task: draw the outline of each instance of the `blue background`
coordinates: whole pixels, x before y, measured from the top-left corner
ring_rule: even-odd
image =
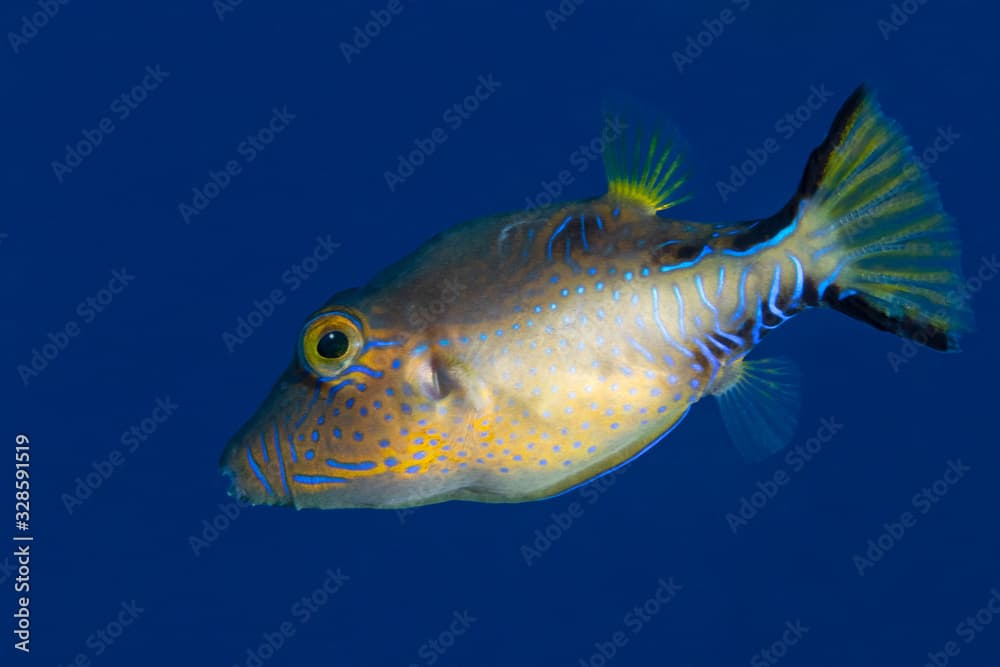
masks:
[[[301,321],[336,291],[358,284],[438,231],[471,218],[521,208],[598,132],[602,91],[617,89],[670,116],[690,143],[696,198],[676,213],[697,220],[739,220],[772,213],[791,195],[810,149],[822,139],[839,104],[863,80],[878,89],[885,112],[899,120],[920,151],[947,127],[958,136],[929,168],[962,235],[967,273],[1000,250],[996,220],[995,11],[978,2],[929,2],[887,36],[878,27],[893,12],[890,2],[689,2],[584,2],[553,31],[544,12],[557,2],[410,2],[348,64],[341,48],[384,2],[243,3],[222,16],[207,2],[69,4],[19,48],[0,47],[2,83],[1,247],[4,479],[11,480],[14,433],[32,439],[32,651],[29,659],[5,645],[3,663],[69,664],[81,653],[95,665],[171,664],[240,665],[285,621],[296,631],[264,664],[403,665],[602,665],[595,646],[623,630],[629,637],[609,665],[769,665],[761,655],[796,620],[810,629],[781,661],[789,665],[921,665],[952,640],[961,648],[952,665],[996,665],[1000,654],[1000,618],[965,642],[956,628],[1000,587],[995,389],[1000,281],[986,282],[973,298],[979,327],[956,356],[922,351],[894,369],[888,358],[903,342],[831,312],[808,313],[765,341],[759,356],[792,356],[805,373],[797,445],[815,435],[824,416],[844,426],[809,463],[795,471],[782,457],[746,466],[730,444],[711,401],[696,407],[681,428],[597,494],[519,505],[444,504],[412,512],[243,510],[228,525],[217,517],[228,500],[216,463],[224,443],[257,407],[288,360]],[[392,193],[383,175],[490,73],[502,86]],[[821,84],[834,94],[737,192],[723,202],[716,185]],[[296,118],[188,225],[177,210],[186,202],[283,106]],[[288,297],[245,342],[228,351],[221,336],[275,287]],[[51,165],[106,116],[116,129],[60,183]],[[26,387],[16,369],[71,320],[82,330]],[[853,559],[907,510],[917,522],[861,577]],[[790,479],[735,535],[725,517],[781,469]],[[324,234],[342,245],[298,290],[288,291],[281,274],[310,254]],[[117,448],[124,460],[83,503],[67,511],[62,497]],[[179,406],[140,447],[127,453],[120,439],[166,396]],[[680,72],[672,56],[727,7],[736,18]],[[76,308],[123,267],[136,278],[90,322]],[[170,75],[122,120],[110,107],[156,64]],[[625,616],[671,577],[683,588],[634,634]],[[291,606],[320,587],[331,568],[350,578],[305,624]],[[912,500],[958,459],[971,470],[924,514]],[[574,501],[583,511],[530,565],[522,552]],[[94,638],[132,600],[144,611],[98,656]],[[17,0],[0,10],[0,30],[17,32],[38,6]],[[475,620],[442,654],[425,647],[466,610]],[[597,163],[567,188],[565,199],[604,192]],[[13,577],[1,573],[4,616],[14,609]],[[224,527],[198,550],[191,543],[214,520]]]

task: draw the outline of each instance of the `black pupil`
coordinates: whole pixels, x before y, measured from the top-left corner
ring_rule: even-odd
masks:
[[[331,331],[320,339],[317,346],[317,351],[322,358],[331,359],[339,359],[345,355],[349,347],[349,340],[346,334],[341,331]]]

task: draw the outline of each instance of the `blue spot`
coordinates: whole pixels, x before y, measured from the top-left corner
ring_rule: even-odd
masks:
[[[617,272],[615,267],[611,267],[610,269],[609,267],[608,274],[611,275],[615,275],[616,273]]]
[[[405,472],[409,474],[413,474],[419,471],[419,466],[417,465],[413,465],[406,468]]]
[[[392,420],[393,419],[393,415],[389,413],[387,413],[384,418],[387,422]]]
[[[539,465],[543,466],[547,465],[547,460],[543,459],[542,458],[539,462]]]
[[[641,271],[641,275],[645,277],[645,276],[649,276],[650,272],[648,267],[643,267]]]
[[[359,411],[361,416],[367,416],[368,414],[368,409],[363,407]]]
[[[355,441],[359,441],[359,442],[363,440],[363,434],[360,432],[356,432],[353,434],[353,438]]]
[[[571,461],[569,460],[565,460],[563,463],[564,466],[568,466],[571,465]]]
[[[560,291],[561,296],[566,297],[569,295],[569,290],[565,288]]]
[[[423,438],[417,438],[413,440],[414,444],[421,445],[419,444],[423,444],[424,440]]]
[[[387,467],[392,467],[398,464],[398,460],[394,457],[387,457],[384,462]]]
[[[560,278],[558,274],[552,276],[550,280],[552,284],[558,283]]]
[[[393,369],[399,369],[401,365],[401,361],[398,359],[394,359],[396,360],[393,360],[391,365]]]
[[[593,445],[588,448],[588,453],[594,453],[596,450],[596,446],[593,446]]]
[[[534,312],[537,313],[538,313],[542,312],[542,308],[540,305],[536,305],[534,308]]]
[[[335,427],[333,432],[335,437],[338,439],[342,439],[342,432],[340,428],[339,427]]]
[[[355,403],[355,399],[351,398],[346,401],[345,406],[346,409],[351,409]]]
[[[512,329],[517,330],[520,328],[520,324],[518,323],[516,323],[512,325]]]
[[[405,403],[401,405],[401,411],[405,414],[410,414],[412,413],[412,409],[410,405]]]
[[[480,341],[484,341],[488,339],[488,337],[485,333],[481,333],[479,336]]]
[[[513,460],[516,461],[520,461],[522,460],[522,456],[518,454],[517,454],[513,456]]]
[[[509,471],[509,469],[505,467],[502,467],[498,470],[502,473],[508,473]]]
[[[387,389],[386,390],[386,395],[389,396],[393,396],[395,392],[394,393],[394,389],[390,388],[389,388]]]
[[[658,413],[663,413],[667,411],[667,407],[665,406],[660,406],[658,409]],[[674,399],[679,401],[679,394],[678,397]]]
[[[390,443],[388,439],[381,439],[378,444],[382,447],[385,448],[389,447]]]
[[[311,438],[313,442],[318,442],[319,438],[319,432],[315,430],[311,432]]]
[[[584,294],[585,290],[586,289],[582,286],[578,286],[576,291],[577,291],[578,294]]]
[[[631,281],[633,278],[633,274],[631,271],[627,271],[626,273],[625,271],[624,277],[626,281]]]
[[[502,336],[503,334],[503,330],[501,329],[499,329],[495,331],[497,337],[498,336]]]
[[[325,417],[321,415],[317,419],[317,425],[323,425],[325,421]]]
[[[375,409],[379,409],[383,406],[382,405],[381,401],[377,400],[375,402],[374,400],[373,406]]]
[[[440,339],[438,343],[442,346],[448,346],[451,342],[447,339]]]
[[[612,423],[611,426],[612,429],[616,429],[619,428],[619,424],[617,423]]]
[[[598,271],[597,270],[597,269],[592,267],[588,269],[587,273],[592,276],[596,275]]]
[[[697,379],[692,379],[690,383],[693,389],[694,388],[698,388],[700,381]]]
[[[470,339],[466,336],[462,336],[460,339],[463,344],[468,344],[470,341]]]
[[[305,458],[306,460],[310,460],[314,459],[315,455],[315,451],[310,449],[305,452]]]
[[[604,283],[602,282],[597,282],[595,285],[595,289],[598,291],[602,291],[604,288]]]

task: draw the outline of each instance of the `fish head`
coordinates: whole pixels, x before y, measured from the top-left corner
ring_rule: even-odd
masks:
[[[266,401],[226,446],[220,465],[232,481],[231,493],[253,504],[288,505],[300,508],[405,507],[447,500],[469,480],[447,475],[449,464],[441,461],[459,455],[443,442],[466,424],[473,409],[458,368],[452,361],[436,356],[426,343],[428,331],[407,321],[406,309],[368,308],[345,295],[311,315],[301,329],[292,362],[273,387]]]

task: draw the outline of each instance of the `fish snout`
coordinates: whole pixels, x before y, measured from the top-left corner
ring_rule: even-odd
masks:
[[[255,438],[240,434],[228,442],[220,461],[221,472],[230,480],[229,495],[242,501],[255,505],[291,505],[293,500],[282,475],[283,471],[280,462],[276,460],[278,453],[265,437],[259,436]]]

